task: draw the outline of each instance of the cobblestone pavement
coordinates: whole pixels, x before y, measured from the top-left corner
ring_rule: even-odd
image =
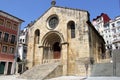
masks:
[[[59,77],[50,79],[45,79],[48,80],[120,80],[120,77],[88,77],[88,78],[76,76],[61,76],[63,77]],[[16,78],[20,75],[0,75],[0,80],[27,80],[25,79],[20,79]],[[35,79],[30,79],[33,80]],[[38,78],[37,80],[39,80]]]

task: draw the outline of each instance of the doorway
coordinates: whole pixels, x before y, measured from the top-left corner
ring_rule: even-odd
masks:
[[[53,55],[54,59],[59,59],[61,55],[61,50],[60,43],[59,42],[55,42],[53,45]]]
[[[8,65],[8,69],[7,74],[10,75],[11,74],[12,62],[9,62]]]
[[[4,74],[5,62],[0,62],[0,74]]]
[[[44,51],[43,55],[43,59],[60,59],[61,55],[61,46],[60,46],[62,39],[60,36],[61,35],[57,32],[48,32],[50,33],[46,34],[43,40],[43,47],[44,45],[43,53]]]

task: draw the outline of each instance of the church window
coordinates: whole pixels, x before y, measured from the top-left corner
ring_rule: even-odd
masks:
[[[39,43],[40,31],[37,29],[35,32],[35,44],[39,44]]]
[[[75,28],[74,24],[71,24],[71,38],[75,38]]]
[[[68,33],[69,34],[71,38],[75,38],[75,23],[72,21],[71,20],[68,24],[68,29],[70,29]]]
[[[58,18],[57,17],[53,17],[49,20],[49,24],[50,28],[54,29],[57,25],[58,23]]]
[[[51,29],[55,29],[57,26],[59,21],[57,15],[53,15],[48,18],[48,23],[47,23],[49,28]]]

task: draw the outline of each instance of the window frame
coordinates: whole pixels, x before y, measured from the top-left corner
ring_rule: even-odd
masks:
[[[11,34],[11,36],[10,43],[13,44],[16,42],[16,36],[15,35]],[[14,36],[14,38],[12,37]],[[12,40],[13,40],[13,41],[12,42]]]
[[[9,52],[10,54],[14,54],[15,52],[15,47],[11,46],[9,48]],[[13,52],[10,50],[13,49]]]
[[[74,39],[76,37],[75,28],[75,22],[73,21],[69,21],[67,25],[67,26],[70,31],[68,34],[69,34],[71,39]]]
[[[18,24],[17,23],[13,23],[12,28],[12,29],[17,31],[18,29]]]
[[[8,46],[7,45],[3,45],[2,48],[1,52],[2,50],[2,53],[7,53],[8,51]],[[5,47],[6,47],[6,51],[3,50],[4,48]]]
[[[3,24],[0,24],[0,26],[4,26],[5,22],[5,19],[1,17],[0,18],[1,19],[3,19]]]
[[[53,14],[49,16],[46,21],[47,23],[47,28],[50,30],[52,30],[58,27],[59,21],[59,19],[58,15],[54,14]],[[52,24],[55,25],[53,26],[55,27],[51,26],[51,21],[54,22]],[[55,21],[56,20],[58,21]]]
[[[117,23],[117,26],[120,26],[120,21],[115,22]]]
[[[12,22],[10,20],[6,20],[6,26],[4,27],[9,28],[11,29],[12,27]],[[7,24],[10,23],[9,25]]]
[[[10,34],[6,32],[4,32],[4,39],[3,37],[4,41],[4,42],[8,42],[9,40]],[[7,41],[5,39],[5,34],[8,34]]]

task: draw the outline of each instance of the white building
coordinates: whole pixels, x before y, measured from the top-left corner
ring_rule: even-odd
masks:
[[[25,60],[26,59],[27,47],[27,40],[28,30],[27,32],[28,28],[26,27],[25,29],[20,32],[19,40],[18,53],[20,60]]]
[[[112,39],[111,40],[113,45],[112,46],[113,49],[120,49],[120,16],[116,17],[115,19],[110,21],[111,35]]]
[[[113,20],[111,20],[107,14],[103,13],[99,16],[98,16],[94,19],[93,19],[92,23],[95,27],[98,32],[102,35],[106,43],[106,48],[107,50],[120,49],[120,16],[118,16]]]
[[[100,14],[102,15],[95,17],[97,18],[93,19],[92,23],[95,27],[98,32],[102,35],[105,41],[106,45],[106,49],[111,49],[112,48],[111,44],[112,45],[111,37],[112,39],[110,29],[110,25],[109,21],[111,20],[107,14],[103,13]]]

